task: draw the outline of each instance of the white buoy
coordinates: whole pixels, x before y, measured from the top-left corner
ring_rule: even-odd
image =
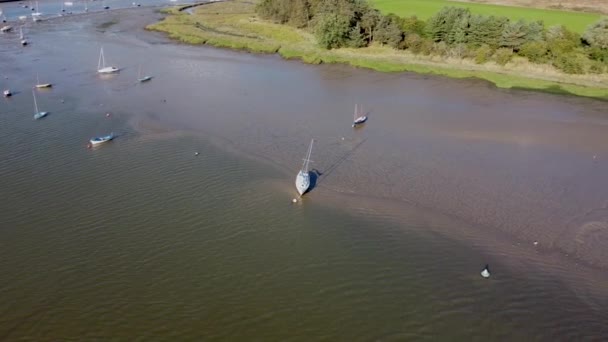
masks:
[[[538,245],[538,241],[534,241],[534,244],[535,246]]]
[[[484,278],[488,278],[490,277],[489,266],[490,265],[486,265],[484,269],[481,272],[481,276]]]
[[[293,198],[292,201],[292,203],[297,203],[297,199],[295,198]]]
[[[195,152],[195,156],[198,156],[199,154],[199,152]]]

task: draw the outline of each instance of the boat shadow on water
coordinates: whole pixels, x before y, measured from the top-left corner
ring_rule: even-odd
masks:
[[[337,158],[336,161],[331,164],[322,172],[316,169],[312,169],[310,172],[310,186],[309,191],[327,178],[341,165],[347,160],[366,142],[367,138],[365,138],[352,147],[354,148],[347,151],[342,155]]]

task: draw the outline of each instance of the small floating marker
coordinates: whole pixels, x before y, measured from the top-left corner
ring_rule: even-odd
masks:
[[[295,198],[293,198],[292,201],[292,203],[297,203],[297,199]]]
[[[533,245],[534,244],[536,247],[538,245],[538,241],[534,241]]]
[[[481,276],[484,278],[489,278],[490,276],[489,267],[490,266],[486,264],[485,268],[481,271]]]
[[[199,155],[199,152],[195,152],[194,155],[197,156]]]
[[[104,116],[109,117],[111,116],[111,113],[107,112],[109,113],[105,113],[107,114]]]

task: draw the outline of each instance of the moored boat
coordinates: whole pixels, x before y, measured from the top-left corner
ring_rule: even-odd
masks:
[[[355,105],[354,119],[353,122],[352,127],[354,127],[357,125],[365,123],[367,120],[367,116],[366,116],[358,105]]]
[[[105,58],[103,50],[103,46],[100,50],[100,55],[98,65],[98,73],[102,74],[106,74],[115,73],[119,71],[120,70],[116,67],[112,66],[106,66],[105,63]]]
[[[12,96],[12,92],[8,89],[7,89],[3,91],[3,95],[4,97],[8,97]]]
[[[315,139],[312,139],[308,150],[306,158],[304,159],[304,163],[296,178],[295,185],[298,192],[300,196],[301,196],[309,190],[310,186],[310,174],[308,170],[308,165],[309,165],[312,148]]]
[[[94,137],[89,140],[89,146],[91,147],[99,145],[112,140],[115,138],[114,133],[111,133],[111,134],[104,136]]]

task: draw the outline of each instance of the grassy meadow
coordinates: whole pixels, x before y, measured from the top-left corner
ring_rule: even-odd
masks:
[[[542,20],[546,27],[562,24],[572,31],[582,33],[587,27],[600,19],[602,15],[591,13],[543,9],[530,8],[507,6],[484,4],[459,2],[446,0],[369,0],[375,7],[385,13],[393,13],[403,17],[412,16],[414,15],[421,19],[426,20],[445,6],[468,7],[472,13],[476,14],[500,16],[505,16],[513,20],[524,19],[528,21]],[[600,1],[608,1],[608,0],[597,0]]]
[[[166,10],[167,17],[163,20],[146,28],[146,29],[164,32],[174,39],[189,44],[203,44],[258,53],[277,53],[287,59],[299,59],[306,63],[316,64],[325,63],[339,63],[386,72],[402,72],[407,71],[426,74],[434,74],[457,78],[478,78],[487,80],[501,88],[530,89],[599,98],[608,100],[608,78],[596,75],[568,75],[560,73],[553,69],[542,69],[523,60],[516,60],[502,67],[494,63],[476,64],[473,60],[443,58],[436,56],[422,56],[384,46],[371,45],[371,47],[354,49],[346,48],[328,50],[320,48],[313,37],[309,32],[284,25],[275,24],[259,19],[255,13],[255,5],[247,0],[233,0],[235,1],[208,4],[196,7],[193,14],[174,8]]]

